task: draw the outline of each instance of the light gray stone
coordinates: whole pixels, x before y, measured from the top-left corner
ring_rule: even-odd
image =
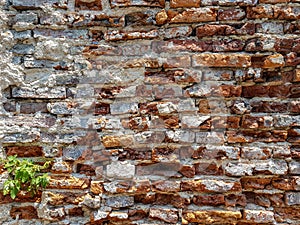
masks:
[[[271,160],[273,159],[265,161],[259,163],[255,163],[255,171],[258,172],[266,172],[270,174],[283,175],[287,173],[288,169],[287,162],[286,164],[285,160]]]
[[[18,98],[36,98],[41,99],[45,98],[48,99],[57,98],[61,99],[62,98],[66,98],[66,91],[65,87],[61,87],[57,86],[52,88],[46,87],[30,88],[32,87],[14,87],[12,90],[12,96]]]
[[[238,162],[236,163],[229,163],[224,166],[225,173],[228,175],[233,176],[239,176],[252,175],[253,173],[253,169],[255,165],[254,164]]]
[[[117,162],[112,162],[111,164],[107,165],[106,172],[107,177],[114,178],[129,179],[134,177],[135,173],[135,166],[131,164],[129,163],[131,162],[122,161],[124,162],[115,161]]]
[[[114,197],[109,197],[105,199],[104,198],[105,205],[111,207],[115,208],[119,208],[128,207],[134,205],[134,197],[132,196],[112,196]]]
[[[246,220],[257,223],[270,223],[275,222],[274,217],[274,212],[270,211],[254,210],[245,210],[244,212],[244,216]]]
[[[291,161],[293,162],[289,162],[289,170],[290,174],[299,175],[300,173],[300,162],[296,161]]]
[[[289,205],[300,205],[300,193],[298,192],[289,192],[285,194],[285,200],[288,206]]]
[[[118,102],[114,102],[114,103],[110,105],[110,110],[112,115],[121,114],[133,113],[137,113],[138,109],[138,104],[136,103],[126,103]]]
[[[224,133],[222,132],[210,131],[212,132],[197,132],[196,135],[196,143],[207,144],[220,144],[224,143]]]
[[[157,108],[159,113],[162,114],[167,114],[174,113],[178,111],[178,105],[171,102],[163,102],[165,103],[161,103],[157,104]]]
[[[181,118],[181,122],[183,126],[185,126],[189,128],[196,128],[198,127],[204,122],[210,118],[210,116],[191,115],[183,115]]]

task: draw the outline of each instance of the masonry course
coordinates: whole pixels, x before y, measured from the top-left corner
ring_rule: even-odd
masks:
[[[0,157],[16,155],[39,162],[46,159],[53,160],[49,173],[50,183],[46,189],[38,192],[34,197],[27,193],[19,193],[14,200],[0,193],[0,224],[14,224],[110,225],[183,224],[247,225],[266,224],[273,225],[299,224],[300,218],[300,140],[300,65],[300,1],[294,0],[124,0],[0,0]],[[7,173],[1,169],[0,188],[7,177]]]

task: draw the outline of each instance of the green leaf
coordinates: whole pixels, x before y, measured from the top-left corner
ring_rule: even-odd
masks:
[[[42,165],[38,165],[31,161],[26,159],[24,160],[18,159],[16,155],[14,156],[10,156],[5,160],[0,160],[4,164],[4,168],[8,171],[9,175],[9,179],[4,183],[3,190],[4,195],[10,194],[11,198],[15,198],[20,190],[25,190],[29,192],[34,195],[41,188],[45,188],[49,182],[48,175],[47,173],[37,174],[39,172],[44,169],[48,168],[51,163],[50,161],[46,162]]]

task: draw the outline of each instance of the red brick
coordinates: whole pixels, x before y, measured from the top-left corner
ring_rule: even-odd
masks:
[[[260,6],[251,7],[247,7],[247,18],[250,19],[258,19],[267,18],[271,19],[275,17],[274,16],[273,7],[270,5],[258,5]]]
[[[270,102],[264,101],[254,101],[250,103],[251,107],[251,112],[257,112],[274,113],[278,112],[278,113],[282,112],[286,112],[288,109],[288,103],[275,102],[271,101]]]
[[[9,147],[5,147],[6,153],[9,156],[17,155],[19,157],[36,157],[43,156],[43,148],[39,146],[13,146]]]
[[[190,56],[178,56],[180,57],[176,57],[168,58],[167,57],[166,62],[163,63],[163,67],[166,68],[183,68],[190,67],[191,63],[191,59]]]
[[[171,0],[170,3],[170,7],[173,8],[186,8],[199,7],[200,5],[201,0]]]
[[[208,24],[200,26],[196,28],[196,34],[198,38],[214,36],[219,35],[225,36],[228,35],[247,35],[245,34],[253,35],[255,32],[255,24],[253,23],[246,23],[242,24],[239,24],[235,26],[231,25],[222,25]]]
[[[235,21],[241,20],[246,16],[245,11],[242,9],[220,9],[218,12],[218,20],[220,21],[237,20]]]
[[[225,205],[226,207],[230,207],[243,206],[243,207],[247,205],[247,203],[246,196],[243,194],[230,194],[225,196]]]
[[[276,19],[283,20],[296,20],[300,19],[300,14],[299,7],[295,6],[290,6],[286,5],[288,6],[274,6],[274,16]]]
[[[280,85],[276,86],[270,86],[269,92],[269,96],[271,97],[284,98],[288,96],[289,96],[290,92],[290,89],[291,87],[287,85]]]
[[[75,3],[75,7],[81,10],[102,10],[102,7],[101,0],[88,0],[90,1],[82,0],[76,0]]]
[[[195,205],[202,206],[217,206],[224,205],[225,203],[225,199],[223,194],[216,194],[212,195],[202,195],[194,196],[193,198],[193,202]]]
[[[216,10],[212,8],[199,8],[197,9],[187,9],[182,12],[177,12],[169,10],[168,13],[170,23],[194,23],[205,22],[216,21],[217,15]]]
[[[242,51],[242,50],[244,46],[244,41],[236,39],[228,39],[230,40],[213,41],[212,44],[212,51],[215,52],[233,52]],[[209,42],[207,41],[206,41],[207,43]]]
[[[10,215],[13,219],[17,219],[15,218],[18,217],[18,219],[25,219],[29,220],[33,219],[37,219],[38,217],[36,208],[35,208],[32,206],[27,206],[19,207],[13,206],[10,211]]]
[[[217,53],[213,54],[209,53],[203,53],[201,54],[192,56],[192,63],[194,67],[200,67],[198,66],[209,67],[249,67],[251,64],[251,58],[249,55],[243,54],[231,53],[233,54],[225,54]]]
[[[246,98],[261,97],[268,97],[270,87],[268,86],[254,85],[256,86],[243,86],[242,91],[242,96]]]
[[[68,215],[74,217],[83,217],[84,215],[84,210],[83,212],[82,207],[74,207],[72,208],[68,208]]]
[[[269,185],[271,184],[272,178],[268,178],[252,177],[243,177],[241,178],[241,182],[243,189],[249,190],[247,189],[264,189]]]
[[[202,162],[200,163],[196,163],[195,166],[195,171],[196,175],[223,175],[224,172],[223,171],[222,166],[219,165],[214,162],[208,163],[210,162]]]
[[[289,103],[289,111],[293,113],[299,113],[300,111],[300,101],[293,101]]]
[[[20,103],[20,113],[29,114],[39,112],[44,112],[42,113],[48,112],[47,107],[47,103],[43,102],[38,102],[30,103],[26,102],[28,103]]]
[[[104,115],[109,114],[110,110],[110,105],[106,103],[96,103],[95,108],[95,114],[98,115]]]
[[[275,219],[279,222],[286,222],[287,219],[291,220],[295,220],[296,222],[297,223],[300,219],[300,211],[298,206],[294,206],[296,207],[276,207],[274,210],[276,214]]]
[[[163,0],[153,0],[155,1],[139,0],[136,1],[132,0],[111,0],[110,3],[112,8],[119,7],[136,6],[140,6],[157,7],[164,7],[165,5],[165,1]]]
[[[282,3],[287,3],[291,1],[292,0],[261,0],[258,2],[263,3],[273,4]]]

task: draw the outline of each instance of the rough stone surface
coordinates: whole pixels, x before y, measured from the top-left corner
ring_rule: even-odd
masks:
[[[14,200],[0,191],[0,224],[41,225],[124,225],[149,224],[224,225],[298,225],[300,220],[300,137],[300,24],[300,0],[68,0],[0,0],[0,158],[14,155],[40,163],[48,159],[52,161],[51,166],[43,172],[49,173],[49,185],[34,196],[22,191]],[[9,176],[5,168],[0,164],[0,190]]]

